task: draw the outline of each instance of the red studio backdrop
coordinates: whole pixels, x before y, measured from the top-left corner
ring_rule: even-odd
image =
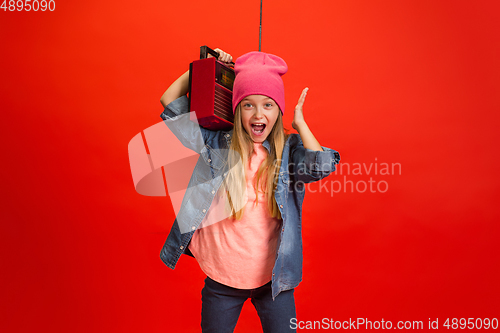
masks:
[[[499,137],[500,103],[500,6],[498,1],[331,1],[263,0],[262,51],[280,55],[290,66],[285,78],[286,98],[285,125],[291,129],[293,108],[304,86],[310,88],[304,108],[306,121],[322,145],[338,150],[343,158],[336,173],[308,188],[303,209],[303,280],[296,290],[297,322],[303,330],[316,321],[341,322],[360,321],[409,325],[421,322],[425,331],[436,323],[441,331],[464,318],[473,318],[473,327],[500,319],[499,211],[500,179]],[[158,257],[175,215],[169,197],[141,196],[134,188],[128,158],[128,143],[136,134],[161,121],[160,97],[168,86],[198,57],[201,44],[225,50],[235,57],[258,49],[260,1],[255,0],[226,3],[203,1],[94,1],[72,2],[55,0],[55,10],[27,11],[26,1],[6,1],[0,12],[0,105],[4,142],[2,148],[2,218],[0,233],[0,332],[200,332],[201,298],[204,276],[194,259],[183,255],[175,270],[168,269]],[[260,332],[258,315],[249,302],[244,307],[235,332]]]

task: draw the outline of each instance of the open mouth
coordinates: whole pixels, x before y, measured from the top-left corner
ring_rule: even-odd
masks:
[[[262,135],[266,126],[265,124],[251,124],[252,130],[252,132],[256,135]]]

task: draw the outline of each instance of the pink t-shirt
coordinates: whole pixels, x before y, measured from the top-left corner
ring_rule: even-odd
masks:
[[[254,152],[249,162],[246,178],[248,199],[245,206],[244,214],[241,220],[235,220],[231,218],[226,218],[216,223],[206,223],[215,215],[221,212],[224,206],[224,199],[216,196],[207,214],[199,227],[193,235],[189,248],[196,259],[204,273],[212,279],[228,286],[241,289],[252,289],[262,286],[271,280],[273,267],[275,263],[277,242],[282,220],[270,216],[264,192],[260,189],[258,193],[259,197],[258,205],[255,206],[256,196],[254,186],[256,172],[268,153],[261,143],[254,143]]]

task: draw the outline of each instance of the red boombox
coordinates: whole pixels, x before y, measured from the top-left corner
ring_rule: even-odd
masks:
[[[232,92],[235,76],[234,69],[223,63],[217,60],[219,54],[206,46],[202,46],[200,50],[200,60],[193,61],[190,65],[189,90],[189,110],[196,113],[191,113],[192,120],[197,121],[199,125],[205,128],[213,130],[218,130],[231,129],[233,126],[234,118],[232,108]],[[213,57],[207,59],[207,53],[210,53]]]

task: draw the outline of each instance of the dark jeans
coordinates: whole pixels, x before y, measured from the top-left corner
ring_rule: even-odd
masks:
[[[250,298],[259,315],[264,333],[272,333],[289,332],[293,331],[290,326],[290,319],[296,317],[293,289],[280,292],[273,302],[270,282],[258,288],[252,289],[237,289],[219,283],[207,277],[205,281],[205,285],[202,291],[202,322],[201,324],[203,333],[220,333],[233,332],[245,301]]]

